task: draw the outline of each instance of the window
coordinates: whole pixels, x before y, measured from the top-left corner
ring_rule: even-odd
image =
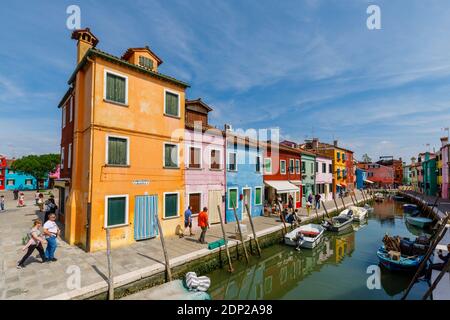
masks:
[[[261,205],[262,203],[262,188],[260,187],[256,187],[255,190],[255,205]]]
[[[337,159],[340,160],[340,152],[337,152]]]
[[[333,188],[333,185],[331,184],[329,184],[329,192],[332,192]]]
[[[221,154],[220,150],[211,150],[211,153],[210,168],[215,170],[219,170],[221,167]]]
[[[340,178],[340,169],[337,169],[337,177]]]
[[[296,202],[300,202],[300,193],[301,192],[297,191],[295,193],[295,200]]]
[[[311,174],[314,173],[314,163],[310,163],[310,172]]]
[[[7,182],[6,182],[8,186],[12,186],[15,185],[15,179],[7,179]]]
[[[230,152],[228,155],[228,170],[231,171],[237,171],[237,153],[233,152]]]
[[[67,167],[70,168],[71,168],[72,158],[72,143],[70,143],[68,147],[68,160]]]
[[[260,156],[256,156],[256,172],[259,173],[261,172],[261,158]]]
[[[106,196],[106,203],[105,226],[106,228],[125,225],[128,223],[128,195],[119,195],[115,196]]]
[[[179,194],[177,193],[164,193],[164,218],[169,218],[176,217],[178,216],[179,206]]]
[[[65,128],[66,124],[66,108],[65,104],[62,108],[62,128]]]
[[[74,98],[72,95],[70,99],[69,112],[69,122],[72,122],[73,118],[73,112],[74,102]]]
[[[264,173],[267,174],[271,174],[272,172],[272,159],[270,158],[265,158],[264,161]]]
[[[115,165],[120,166],[129,165],[129,147],[128,138],[125,137],[107,136],[107,165]]]
[[[280,173],[282,174],[286,174],[286,162],[285,160],[281,160],[280,163]]]
[[[32,179],[25,179],[25,185],[31,186],[32,184]]]
[[[316,160],[315,165],[315,173],[318,173],[319,169],[319,164]]]
[[[228,190],[228,209],[232,209],[231,210],[235,207],[238,208],[238,189],[234,188]]]
[[[294,174],[294,169],[295,171],[294,164],[294,159],[290,159],[289,162],[289,172],[290,174]]]
[[[192,208],[192,213],[194,214],[198,214],[201,210],[201,193],[193,193],[189,194],[189,206],[193,207]]]
[[[116,74],[109,71],[105,71],[105,88],[104,99],[107,101],[126,105],[128,102],[128,79],[127,77]]]
[[[189,150],[189,168],[201,168],[201,148],[197,147],[190,147]]]
[[[15,174],[15,171],[11,169],[8,169],[8,173],[11,174]]]
[[[139,65],[141,65],[141,66],[149,69],[153,69],[153,62],[152,60],[148,58],[143,56],[139,56]]]
[[[178,158],[178,144],[164,143],[164,167],[167,168],[177,168],[179,167]]]
[[[332,164],[329,164],[329,173],[333,173],[332,168]]]
[[[179,94],[166,90],[165,90],[165,106],[164,110],[165,114],[171,116],[178,117],[180,116],[179,111],[180,111],[179,100]]]
[[[322,163],[322,173],[326,173],[326,163]]]
[[[296,172],[298,174],[300,174],[300,169],[301,171],[300,164],[300,160],[295,160]]]
[[[305,161],[302,161],[301,165],[301,169],[302,173],[306,173],[306,166]]]
[[[65,152],[65,148],[63,147],[61,147],[61,157],[60,161],[61,159],[60,169],[63,170],[64,168]]]

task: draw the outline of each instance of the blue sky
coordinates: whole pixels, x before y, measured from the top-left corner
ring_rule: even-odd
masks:
[[[66,7],[72,3],[81,6],[81,27],[89,27],[100,40],[98,48],[119,56],[129,47],[150,46],[164,61],[159,71],[190,83],[188,98],[201,97],[213,107],[211,122],[221,127],[226,122],[237,128],[264,128],[279,127],[283,138],[299,141],[316,136],[327,143],[337,138],[341,145],[354,150],[358,159],[366,152],[375,160],[381,155],[391,155],[408,159],[419,152],[439,146],[439,137],[447,134],[441,129],[450,125],[450,5],[447,0],[412,1],[318,0],[275,1],[267,0],[205,0],[167,1],[20,1],[11,3],[0,11],[1,42],[0,47],[0,153],[15,157],[31,153],[59,152],[60,138],[60,115],[57,104],[67,88],[67,81],[75,66],[76,43],[70,39],[71,31],[66,28]],[[381,7],[382,30],[369,31],[366,26],[366,9],[370,3]]]

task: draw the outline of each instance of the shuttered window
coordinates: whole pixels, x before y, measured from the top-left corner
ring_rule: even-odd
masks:
[[[221,168],[221,161],[220,150],[211,150],[211,162],[210,166],[212,170],[213,169],[217,170]]]
[[[194,147],[190,147],[189,150],[189,168],[201,168],[201,148]]]
[[[237,171],[237,154],[235,153],[229,153],[228,156],[228,170],[231,171]]]
[[[228,203],[228,207],[229,209],[233,209],[233,207],[236,207],[237,209],[238,203],[238,198],[237,189],[229,189]]]
[[[172,116],[179,117],[179,96],[178,94],[166,91],[165,94],[165,114]]]
[[[125,104],[127,103],[127,78],[114,74],[107,72],[106,75],[106,87],[105,98],[106,100],[118,103]]]
[[[301,171],[302,173],[306,173],[306,166],[305,161],[302,161],[301,164]]]
[[[256,156],[256,172],[259,173],[261,172],[261,158],[260,156]]]
[[[108,154],[107,165],[128,165],[128,158],[127,154],[128,150],[128,141],[126,138],[112,137],[108,137]]]
[[[264,165],[264,173],[268,174],[272,173],[272,160],[269,158],[265,158],[264,161],[265,162]]]
[[[301,170],[300,165],[300,160],[295,160],[296,166],[296,173],[299,174],[300,172],[300,168]]]
[[[126,209],[126,205],[127,199],[124,195],[119,197],[111,197],[107,198],[107,221],[106,226],[108,227],[126,224],[127,219],[126,218],[127,214]]]
[[[189,194],[189,204],[192,208],[192,212],[193,214],[197,214],[200,212],[201,208],[201,194],[199,193],[192,193],[194,194]]]
[[[290,159],[289,162],[289,173],[292,174],[294,173],[294,159]]]
[[[176,144],[172,144],[166,143],[164,146],[164,167],[169,168],[178,168],[178,147]]]
[[[139,64],[143,67],[150,69],[153,69],[153,61],[147,57],[141,56],[139,58]]]
[[[285,160],[281,160],[280,163],[280,173],[282,174],[286,174],[286,162]]]
[[[258,187],[256,187],[255,190],[255,205],[261,205],[262,203],[262,188]]]
[[[178,216],[178,193],[172,193],[168,194],[164,194],[164,217],[167,218],[174,217]]]

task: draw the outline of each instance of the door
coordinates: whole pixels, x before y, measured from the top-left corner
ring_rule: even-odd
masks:
[[[208,205],[209,219],[211,224],[218,223],[220,223],[220,220],[218,206],[220,206],[222,210],[222,194],[221,190],[210,190],[208,193]]]
[[[252,209],[251,202],[251,190],[250,188],[246,188],[244,189],[243,190],[243,199],[242,203],[243,209],[242,213],[243,213],[242,219],[246,219],[248,218],[247,207],[249,208],[251,214]]]
[[[201,193],[190,193],[189,196],[189,206],[193,207],[192,208],[192,213],[195,214],[199,214],[202,209],[201,206]]]
[[[134,232],[135,236],[135,240],[142,240],[152,238],[158,235],[158,228],[156,220],[158,209],[158,200],[157,195],[145,195],[141,196],[136,196],[135,199]]]

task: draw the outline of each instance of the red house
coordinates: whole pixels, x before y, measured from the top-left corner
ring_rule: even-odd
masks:
[[[282,142],[280,145],[269,141],[265,149],[264,156],[264,166],[263,177],[265,186],[265,190],[264,194],[266,203],[270,205],[274,203],[277,198],[281,197],[284,206],[287,207],[291,197],[295,208],[300,208],[302,196],[301,191],[301,155],[300,151],[292,146],[288,146],[288,142]]]
[[[355,170],[353,152],[348,150],[346,150],[345,155],[346,163],[345,161],[346,169],[346,178],[347,190],[352,191],[355,189],[355,180],[356,182],[355,175]]]
[[[390,187],[394,185],[394,168],[386,166],[375,163],[358,163],[358,167],[362,169],[367,171],[367,179],[371,181],[375,184],[375,187]]]
[[[5,188],[5,183],[6,169],[7,165],[6,162],[6,157],[0,155],[0,190],[4,190]]]

